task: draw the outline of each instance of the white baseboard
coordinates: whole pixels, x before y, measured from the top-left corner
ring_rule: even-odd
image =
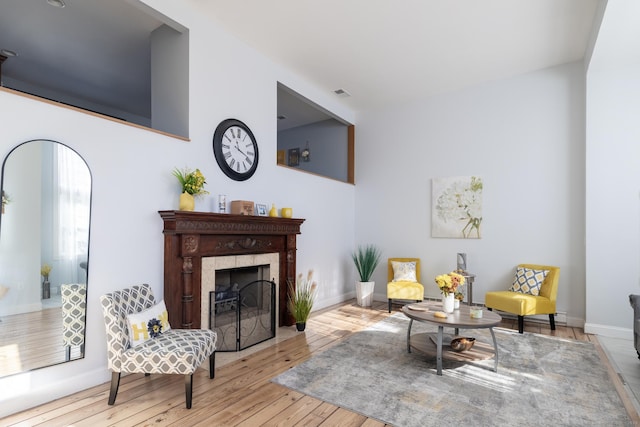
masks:
[[[584,329],[586,333],[600,335],[608,337],[616,338],[620,338],[624,339],[633,340],[633,330],[628,328],[624,328],[616,327],[608,325],[604,325],[591,323],[585,323]]]

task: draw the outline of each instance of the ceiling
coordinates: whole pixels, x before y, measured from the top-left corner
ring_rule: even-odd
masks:
[[[351,96],[340,100],[355,110],[378,108],[407,102],[489,81],[496,80],[582,59],[585,55],[599,0],[322,0],[248,0],[240,1],[218,0],[192,0],[198,7],[228,31],[273,60],[302,75],[328,93],[337,89],[345,89]]]
[[[299,0],[181,0],[189,3],[241,40],[333,96],[336,89],[346,90],[350,95],[339,100],[356,111],[405,103],[442,93],[582,59],[585,55],[599,0],[325,0],[321,1]],[[0,5],[0,49],[13,49],[19,56],[6,60],[2,67],[3,76],[64,91],[138,114],[149,114],[149,33],[163,23],[136,6],[137,0],[64,0],[68,6],[61,9],[50,6],[45,0],[1,0]]]

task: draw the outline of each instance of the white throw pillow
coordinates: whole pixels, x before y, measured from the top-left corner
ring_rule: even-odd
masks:
[[[517,267],[516,274],[512,286],[510,290],[516,292],[538,296],[542,285],[549,271],[547,270],[538,270],[520,267]]]
[[[141,312],[128,314],[127,321],[131,346],[134,347],[144,343],[146,340],[154,338],[163,333],[171,329],[168,320],[168,313],[163,299],[161,302]]]
[[[391,261],[394,274],[393,282],[397,282],[400,281],[417,282],[416,271],[416,261],[406,262]]]

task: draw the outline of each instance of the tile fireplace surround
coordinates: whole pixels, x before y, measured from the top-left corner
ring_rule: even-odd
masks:
[[[270,267],[270,274],[277,283],[276,298],[278,326],[289,326],[295,323],[293,318],[286,308],[286,301],[288,294],[288,280],[295,283],[296,271],[296,237],[305,219],[250,216],[183,211],[158,211],[164,222],[164,297],[170,319],[180,319],[180,328],[194,328],[207,327],[208,323],[202,324],[208,313],[203,313],[203,302],[208,309],[208,298],[203,297],[205,289],[210,290],[211,285],[210,281],[202,282],[208,273],[203,273],[203,266],[208,271],[217,264],[240,263],[277,264]],[[254,256],[268,256],[256,261]],[[210,257],[213,261],[204,261]]]

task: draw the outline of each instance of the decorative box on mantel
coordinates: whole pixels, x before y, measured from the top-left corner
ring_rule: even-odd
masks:
[[[172,211],[158,211],[164,222],[164,297],[170,321],[180,324],[179,328],[207,328],[209,325],[201,325],[201,287],[202,257],[209,257],[274,253],[278,253],[279,259],[278,299],[279,305],[278,322],[279,326],[289,326],[296,323],[287,309],[288,281],[295,283],[296,271],[296,235],[301,234],[300,228],[305,219],[240,215],[170,210]]]

